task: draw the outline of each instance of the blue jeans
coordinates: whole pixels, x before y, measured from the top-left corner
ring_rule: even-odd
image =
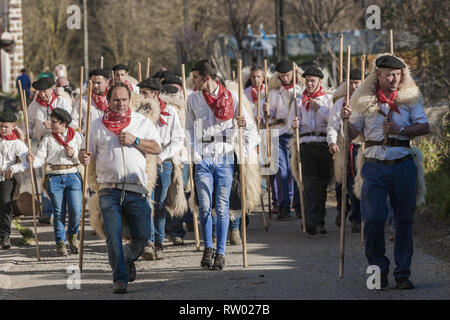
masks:
[[[289,146],[289,141],[293,135],[285,134],[279,137],[279,170],[274,178],[273,195],[273,204],[282,207],[286,207],[290,208],[294,190],[294,181],[293,177],[291,173],[290,162],[290,158],[291,154]]]
[[[200,222],[202,227],[203,235],[205,243],[205,248],[213,248],[212,233],[213,223],[213,219],[211,211],[213,195],[215,198],[215,208],[217,219],[217,248],[216,253],[225,255],[226,240],[229,223],[229,215],[228,211],[230,194],[233,180],[234,166],[233,162],[226,164],[216,164],[210,159],[204,159],[200,164],[196,164],[195,175],[195,184],[198,196]]]
[[[149,242],[161,244],[163,243],[165,235],[165,231],[166,215],[167,211],[165,208],[165,202],[167,195],[167,193],[171,183],[171,177],[173,170],[173,166],[171,161],[167,161],[157,166],[158,177],[156,183],[156,185],[153,191],[152,198],[154,202],[154,211],[153,220],[151,224],[151,235],[149,239]]]
[[[416,199],[416,178],[417,170],[412,159],[398,164],[392,165],[366,162],[361,171],[363,182],[361,198],[361,211],[364,224],[364,234],[366,246],[366,254],[369,264],[379,266],[382,273],[389,273],[389,260],[385,255],[385,224],[388,216],[387,197],[389,196],[393,212],[393,219],[395,228],[394,255],[396,266],[393,274],[396,279],[409,277],[413,250],[413,221]]]
[[[151,213],[151,209],[147,196],[140,194],[126,191],[122,201],[122,190],[116,189],[104,189],[99,192],[99,202],[104,224],[108,253],[109,263],[113,272],[113,282],[119,281],[128,283],[128,278],[127,265],[137,260],[142,253],[150,236]],[[129,227],[131,236],[130,244],[122,246],[122,230],[123,228],[122,221],[125,217]]]
[[[71,173],[73,174],[53,175],[48,175],[46,183],[48,193],[52,202],[54,218],[54,226],[55,240],[57,244],[62,241],[66,241],[65,219],[66,211],[66,205],[68,206],[69,218],[69,222],[67,232],[69,237],[78,233],[80,222],[82,207],[82,180],[79,173]]]

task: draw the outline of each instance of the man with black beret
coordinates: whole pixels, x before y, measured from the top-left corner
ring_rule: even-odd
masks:
[[[32,86],[37,92],[35,100],[30,105],[28,108],[28,116],[31,136],[40,141],[46,134],[51,132],[51,127],[50,116],[53,110],[57,108],[63,109],[70,113],[72,112],[72,102],[62,96],[58,96],[54,87],[55,85],[53,78],[45,77],[33,82]]]
[[[285,60],[277,64],[276,69],[276,74],[270,79],[269,88],[276,87],[270,91],[268,99],[263,107],[266,116],[269,122],[274,123],[270,129],[278,129],[279,137],[279,148],[278,152],[279,160],[279,169],[276,175],[271,178],[272,187],[273,213],[279,213],[278,219],[284,219],[290,216],[291,201],[293,197],[294,187],[294,180],[291,173],[290,162],[291,150],[290,152],[289,142],[292,137],[292,133],[288,125],[289,112],[292,108],[294,92],[293,73],[293,62]],[[298,81],[295,85],[298,93],[303,90]],[[272,137],[276,138],[275,132],[272,130]]]
[[[413,289],[413,283],[409,280],[413,251],[413,219],[416,205],[424,201],[424,178],[420,150],[411,146],[410,139],[429,133],[429,124],[423,109],[423,98],[420,90],[414,82],[406,65],[401,59],[389,54],[381,54],[376,58],[373,70],[353,95],[349,106],[345,105],[341,113],[342,119],[349,119],[349,136],[352,140],[362,132],[365,139],[364,164],[360,170],[362,182],[361,193],[361,212],[364,223],[365,251],[369,265],[377,265],[381,271],[381,288],[388,288],[389,260],[385,255],[385,225],[388,214],[387,202],[388,196],[393,210],[393,217],[395,229],[394,254],[396,267],[394,271],[396,289]]]
[[[112,74],[109,74],[107,70],[103,69],[94,69],[89,72],[89,78],[92,82],[93,90],[92,89],[91,112],[90,116],[91,122],[99,118],[103,117],[104,112],[108,109],[107,92],[109,87],[108,80]],[[84,132],[86,125],[87,110],[88,98],[87,91],[83,96],[82,107],[82,128]],[[73,119],[74,124],[78,126],[79,120],[79,107],[74,107],[71,115]],[[79,106],[80,101],[78,99],[73,106]]]
[[[302,94],[298,96],[296,103],[298,118],[293,107],[290,119],[291,119],[293,128],[299,128],[301,149],[300,155],[301,159],[303,184],[304,186],[304,203],[306,219],[306,232],[311,235],[328,233],[324,227],[325,223],[327,188],[332,172],[332,157],[328,150],[328,146],[326,142],[329,113],[333,105],[333,100],[331,95],[326,93],[322,86],[322,80],[324,76],[320,69],[312,65],[304,72],[302,76],[305,80],[306,88]],[[300,209],[299,205],[298,192],[294,193],[294,204],[298,217]]]
[[[135,92],[135,93],[139,94],[139,87],[130,83],[129,80],[129,69],[127,65],[122,64],[118,64],[112,68],[114,79],[114,83],[121,83],[125,84],[130,88],[131,92]]]
[[[172,75],[163,80],[162,83],[164,85],[168,85],[176,88],[178,90],[174,93],[178,92],[182,92],[183,88],[182,87],[182,81],[179,77]],[[171,92],[172,92],[171,94],[173,94],[173,91],[171,88],[169,88],[165,90]]]
[[[0,115],[0,156],[1,160],[0,188],[0,246],[4,249],[11,249],[10,237],[11,231],[12,205],[12,199],[17,184],[15,179],[14,174],[24,171],[29,168],[26,158],[28,153],[28,149],[24,142],[20,140],[21,136],[16,126],[17,116],[13,113],[5,112]],[[21,160],[17,164],[17,159]]]
[[[346,81],[333,93],[333,97],[336,102],[330,112],[327,130],[327,141],[330,153],[334,156],[336,183],[337,213],[335,223],[339,226],[341,222],[341,217],[340,219],[342,200],[342,185],[343,177],[341,177],[343,163],[342,162],[342,155],[340,152],[343,145],[341,111],[346,102],[346,88],[347,84]],[[361,222],[360,201],[355,195],[353,191],[354,180],[356,175],[356,162],[357,154],[361,144],[354,142],[349,145],[348,154],[349,164],[347,172],[347,198],[350,202],[347,207],[347,211],[351,211],[350,220],[352,224],[352,233],[356,233],[360,232]],[[351,70],[350,75],[350,98],[361,83],[361,70]],[[340,145],[338,145],[338,140]]]
[[[82,181],[79,169],[78,153],[83,144],[83,138],[81,134],[68,125],[73,121],[71,116],[65,109],[55,108],[50,116],[52,132],[46,135],[41,142],[35,155],[28,155],[27,159],[29,163],[33,163],[33,168],[39,168],[45,166],[45,176],[44,178],[46,190],[52,202],[54,219],[54,230],[57,254],[61,256],[67,256],[66,242],[65,215],[67,206],[69,215],[69,222],[67,232],[70,251],[74,254],[78,253],[78,234],[80,222],[82,206]]]
[[[181,151],[184,145],[184,133],[177,110],[175,107],[165,102],[161,99],[160,94],[166,86],[161,84],[157,79],[149,78],[138,84],[142,94],[147,98],[157,100],[160,107],[160,118],[156,125],[156,128],[161,138],[161,152],[157,158],[157,170],[158,174],[157,183],[153,191],[152,199],[155,203],[153,219],[151,226],[151,235],[142,256],[146,260],[163,259],[163,243],[165,235],[166,214],[168,213],[165,207],[167,192],[172,182],[172,173],[174,169],[172,161],[172,157]]]

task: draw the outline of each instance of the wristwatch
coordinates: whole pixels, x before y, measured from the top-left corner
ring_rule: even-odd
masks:
[[[136,138],[136,139],[134,143],[134,147],[136,147],[140,145],[141,141],[141,139],[137,137]]]
[[[399,135],[403,135],[404,131],[405,131],[405,127],[403,126],[400,127]]]

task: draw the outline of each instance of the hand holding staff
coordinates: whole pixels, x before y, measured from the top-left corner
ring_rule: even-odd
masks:
[[[35,196],[36,192],[35,187],[35,177],[33,167],[33,163],[30,163],[30,176],[32,191],[32,206],[33,218],[34,230],[36,250],[36,256],[38,261],[40,261],[39,246],[39,242],[37,230],[36,213],[36,209]],[[25,92],[22,88],[22,84],[20,80],[18,82],[19,86],[22,108],[24,117],[26,136],[26,141],[30,156],[32,154],[31,142],[29,135],[29,127],[27,109],[25,98]]]
[[[247,269],[247,254],[246,231],[246,218],[245,195],[245,178],[244,165],[243,163],[244,159],[243,144],[244,140],[243,135],[243,128],[239,126],[239,140],[240,148],[239,146],[240,160],[240,171],[241,193],[241,204],[242,216],[241,220],[242,228],[241,227],[242,233],[243,259],[243,267]],[[238,59],[238,73],[239,95],[239,117],[243,117],[242,104],[242,95],[243,91],[242,76],[242,60]]]
[[[87,203],[86,198],[88,182],[88,176],[89,166],[87,165],[84,172],[82,196],[82,211],[80,231],[80,237],[79,260],[79,268],[81,273],[83,270],[83,255],[84,233],[85,218],[86,208]],[[88,101],[87,110],[86,125],[85,148],[86,154],[89,154],[90,127],[90,116],[92,97],[92,81],[89,81],[88,92]]]
[[[302,230],[305,234],[306,230],[306,221],[304,205],[303,190],[302,172],[301,161],[300,145],[299,130],[298,126],[295,130],[296,140],[297,154],[297,158],[299,177],[299,187],[298,185],[299,193],[300,205],[302,221]],[[294,105],[296,116],[296,120],[299,120],[298,113],[298,109],[296,104],[297,96],[296,83],[297,85],[297,65],[293,62],[293,72],[294,94]]]
[[[344,158],[343,165],[343,174],[342,191],[341,214],[340,239],[340,256],[339,273],[339,277],[342,278],[344,270],[344,261],[345,239],[345,223],[347,207],[347,173],[348,151],[348,146],[349,142],[348,135],[348,123],[346,119],[343,119],[344,139],[344,149],[342,153]],[[346,89],[346,104],[349,105],[350,103],[350,80],[351,58],[351,49],[349,45],[347,48],[347,66]]]
[[[194,232],[196,249],[200,252],[200,241],[199,237],[198,220],[197,216],[195,212],[193,212],[193,216]],[[187,102],[187,95],[186,82],[185,69],[185,65],[183,64],[181,65],[182,85],[183,89],[184,101]],[[189,181],[191,189],[191,193],[194,192],[194,188],[195,188],[193,180],[193,164],[191,161],[191,155],[189,152],[188,156],[189,160]]]

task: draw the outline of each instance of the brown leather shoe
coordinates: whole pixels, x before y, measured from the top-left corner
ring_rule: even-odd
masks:
[[[158,243],[155,246],[155,256],[156,260],[161,260],[165,258],[164,252],[163,251],[164,249],[162,244]]]
[[[156,260],[155,249],[153,243],[149,242],[144,249],[144,251],[142,255],[142,258],[147,261],[152,261]]]
[[[125,294],[127,291],[127,284],[124,282],[118,281],[114,283],[113,293],[116,294]]]

